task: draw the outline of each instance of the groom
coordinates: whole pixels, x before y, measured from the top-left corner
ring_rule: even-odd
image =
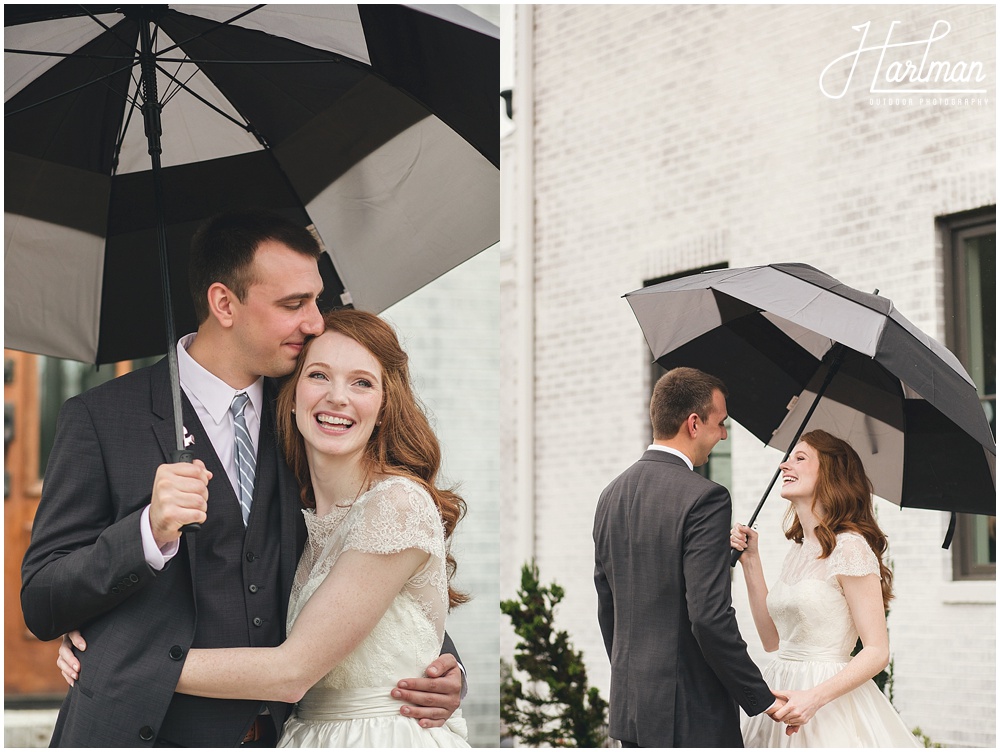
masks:
[[[745,649],[731,604],[728,532],[731,525],[731,500],[727,489],[692,471],[695,466],[703,465],[717,442],[726,438],[726,389],[721,380],[692,368],[674,368],[657,381],[650,406],[654,441],[642,457],[604,489],[597,507],[594,530],[598,616],[611,664],[610,735],[627,747],[743,747],[737,703],[751,716],[767,711],[771,715],[785,703],[773,695]]]

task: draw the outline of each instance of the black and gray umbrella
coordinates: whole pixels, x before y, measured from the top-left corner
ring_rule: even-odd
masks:
[[[791,263],[705,272],[643,288],[626,295],[657,362],[665,368],[692,366],[723,379],[729,391],[728,410],[735,420],[766,444],[789,453],[803,431],[821,428],[849,442],[858,451],[878,495],[901,506],[986,515],[995,515],[996,444],[973,382],[955,356],[904,318],[887,298],[855,290],[809,265]]]
[[[72,6],[5,5],[5,347],[100,364],[172,351],[171,305],[181,332],[197,326],[186,283],[186,254],[193,231],[202,219],[225,209],[265,206],[313,228],[327,251],[320,264],[329,298],[379,312],[499,240],[498,29],[459,6],[325,5]],[[164,295],[168,270],[174,280]]]

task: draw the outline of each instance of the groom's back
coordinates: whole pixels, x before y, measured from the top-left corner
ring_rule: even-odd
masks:
[[[689,603],[696,602],[703,585],[702,572],[692,569],[692,528],[703,525],[704,506],[729,505],[726,489],[689,470],[679,457],[652,449],[604,489],[595,516],[595,578],[599,599],[599,618],[612,669],[610,736],[645,746],[700,746],[701,740],[713,746],[740,746],[738,715],[733,700],[706,661],[692,627]]]

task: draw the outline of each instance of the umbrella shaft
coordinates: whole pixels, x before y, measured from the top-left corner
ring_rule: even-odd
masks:
[[[170,377],[174,419],[175,441],[178,453],[184,452],[184,439],[178,365],[176,353],[176,338],[173,314],[167,244],[163,203],[163,193],[160,156],[162,151],[160,140],[162,130],[160,116],[161,105],[158,100],[155,65],[149,24],[144,18],[140,23],[140,56],[144,128],[151,160],[156,228],[167,345],[167,355]]]
[[[840,367],[844,353],[844,345],[838,342],[834,346],[830,353],[829,365],[826,376],[805,416],[795,434],[761,498],[747,525],[749,527],[753,526],[767,498],[778,478],[781,471],[780,465],[786,462],[826,391]],[[734,567],[742,552],[734,549],[731,554],[731,566]]]
[[[152,51],[151,37],[148,23],[144,19],[140,24],[140,63],[143,104],[141,109],[143,114],[144,128],[150,155],[159,155],[162,150],[160,140],[162,129],[160,114],[161,107],[159,102],[155,69],[155,58]]]

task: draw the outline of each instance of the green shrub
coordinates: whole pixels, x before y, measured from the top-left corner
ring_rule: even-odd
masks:
[[[537,565],[533,562],[522,567],[521,585],[516,599],[501,601],[501,611],[510,618],[518,638],[514,658],[517,671],[524,672],[530,681],[528,686],[518,680],[510,664],[501,659],[501,719],[510,735],[514,735],[526,746],[579,747],[601,747],[607,744],[607,704],[597,688],[589,687],[582,654],[571,646],[567,633],[554,629],[554,609],[564,597],[564,590],[554,583],[547,587],[540,585]]]

